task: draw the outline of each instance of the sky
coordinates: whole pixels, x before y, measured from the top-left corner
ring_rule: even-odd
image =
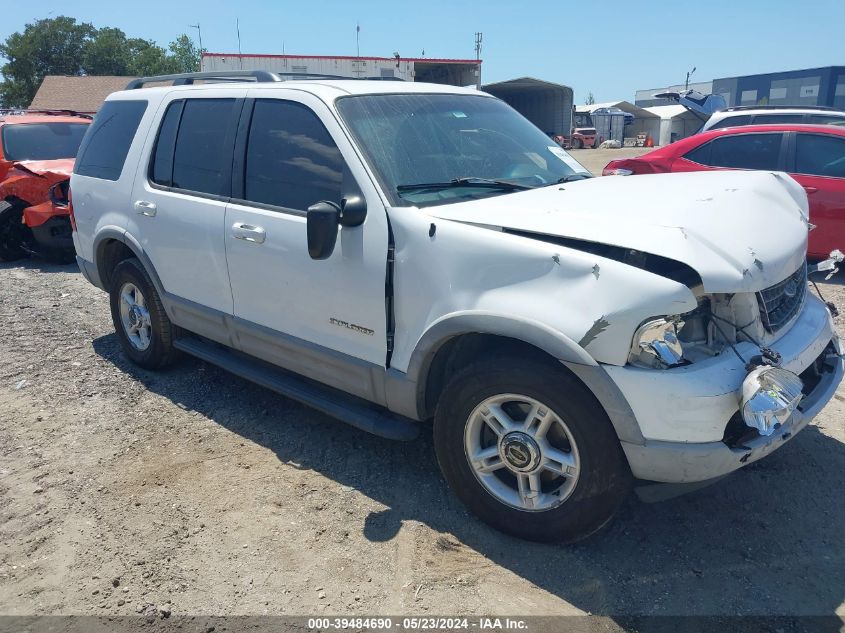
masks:
[[[428,0],[412,3],[399,0],[312,0],[302,1],[240,0],[230,3],[189,0],[146,0],[132,3],[79,0],[44,0],[34,3],[17,0],[4,0],[0,41],[37,19],[65,15],[103,27],[118,27],[132,37],[151,39],[164,46],[183,32],[197,38],[192,23],[201,25],[203,47],[210,52],[238,52],[236,21],[240,23],[241,46],[243,53],[339,55],[356,55],[356,24],[360,25],[360,55],[417,57],[475,58],[474,33],[483,32],[482,79],[484,83],[529,76],[573,87],[576,103],[583,103],[591,92],[597,102],[634,99],[635,90],[684,83],[687,71],[697,68],[690,81],[706,81],[714,78],[845,64],[845,0],[711,0],[707,3],[675,0],[534,1],[494,0],[459,1]]]

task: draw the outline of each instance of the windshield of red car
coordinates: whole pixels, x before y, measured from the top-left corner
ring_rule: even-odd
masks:
[[[83,137],[89,125],[84,123],[50,122],[48,123],[28,123],[10,124],[2,127],[3,154],[5,159],[9,161],[42,160],[66,159],[75,157]]]

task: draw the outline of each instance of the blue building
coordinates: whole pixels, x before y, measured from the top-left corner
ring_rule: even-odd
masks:
[[[827,67],[717,79],[713,80],[712,93],[722,95],[729,106],[768,105],[795,106],[826,106],[845,109],[845,66],[831,66]]]
[[[827,106],[845,110],[845,66],[831,66],[827,67],[715,79],[711,82],[692,83],[689,87],[706,94],[719,94],[724,97],[728,106],[771,105],[792,106]],[[654,95],[664,92],[677,92],[684,89],[683,84],[668,87],[637,90],[634,103],[641,107],[647,107],[675,103],[668,100],[654,98]]]

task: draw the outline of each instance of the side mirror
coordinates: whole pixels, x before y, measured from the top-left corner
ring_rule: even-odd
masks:
[[[311,259],[322,260],[330,257],[336,244],[339,225],[340,225],[341,209],[337,204],[327,201],[319,201],[307,209],[307,233],[308,251]]]
[[[362,196],[357,195],[342,199],[341,207],[340,224],[345,227],[353,227],[360,226],[366,218],[367,210],[366,202]]]

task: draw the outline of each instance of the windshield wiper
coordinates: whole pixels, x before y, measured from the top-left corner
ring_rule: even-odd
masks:
[[[594,177],[590,174],[580,172],[564,176],[557,180],[557,184],[572,182],[578,180],[591,178]]]
[[[453,179],[449,181],[398,185],[396,188],[398,192],[428,189],[446,189],[456,187],[477,187],[503,189],[511,191],[532,189],[531,186],[504,180],[500,180],[477,177],[463,177]]]

